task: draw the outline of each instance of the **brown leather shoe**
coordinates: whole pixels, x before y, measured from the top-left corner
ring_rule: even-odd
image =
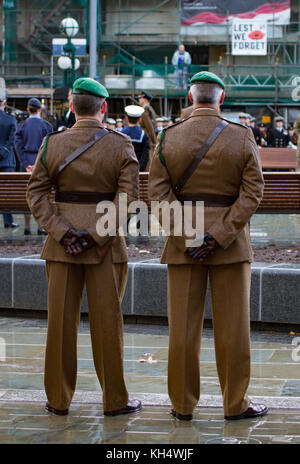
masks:
[[[177,418],[177,419],[185,421],[189,421],[192,420],[193,417],[192,414],[190,414],[184,415],[177,412],[173,409],[172,408],[170,414]]]
[[[115,416],[124,414],[128,414],[140,411],[142,407],[141,401],[134,399],[129,401],[126,407],[118,410],[110,411],[104,411],[104,415],[107,416]]]
[[[46,411],[53,413],[56,415],[65,416],[63,415],[68,415],[69,410],[67,409],[63,410],[59,410],[54,408],[47,402],[45,407]]]
[[[236,420],[252,418],[262,416],[268,413],[268,407],[263,404],[258,404],[250,402],[248,409],[243,413],[239,415],[229,416],[225,416],[226,421],[227,420]]]

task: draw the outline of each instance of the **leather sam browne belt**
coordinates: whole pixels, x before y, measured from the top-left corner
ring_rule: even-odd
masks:
[[[115,197],[115,192],[83,192],[85,191],[77,192],[65,191],[55,190],[55,201],[58,202],[68,203],[91,204],[96,204],[102,201],[113,201]]]
[[[214,143],[218,137],[229,124],[226,120],[222,120],[209,136],[192,161],[178,180],[174,188],[177,199],[182,203],[186,201],[190,201],[194,206],[197,201],[203,201],[205,207],[224,207],[231,206],[235,202],[238,197],[237,196],[233,196],[218,194],[207,194],[187,195],[183,195],[180,193],[182,189],[186,183],[190,178],[211,147]]]
[[[225,207],[230,206],[235,202],[238,197],[239,196],[234,196],[214,194],[201,194],[197,195],[177,195],[178,200],[182,203],[186,201],[190,201],[193,203],[193,207],[197,201],[203,201],[205,207]]]

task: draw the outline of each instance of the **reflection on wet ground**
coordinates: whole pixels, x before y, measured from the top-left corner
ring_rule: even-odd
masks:
[[[250,227],[251,237],[252,245],[263,246],[272,244],[277,245],[300,245],[300,214],[255,214],[251,219]],[[31,227],[32,235],[28,236],[24,236],[24,215],[15,215],[14,220],[21,226],[16,229],[4,229],[3,224],[0,219],[0,250],[1,256],[1,244],[8,243],[14,243],[26,245],[32,243],[37,244],[45,241],[45,237],[37,236],[37,225],[31,215]],[[152,237],[151,240],[155,246],[164,246],[165,237]],[[135,229],[136,219],[137,218],[133,217],[128,230],[132,233]],[[128,243],[136,243],[137,239],[132,236],[128,236]],[[157,222],[153,215],[152,217],[154,231],[156,228],[155,223]]]
[[[0,317],[0,443],[162,443],[300,443],[300,371],[293,341],[295,336],[286,333],[252,332],[252,377],[248,392],[253,399],[266,402],[270,407],[270,413],[263,418],[232,422],[224,421],[220,392],[215,363],[213,334],[211,329],[204,329],[201,357],[201,398],[192,422],[183,424],[169,415],[170,405],[167,393],[167,362],[168,330],[167,326],[125,325],[125,370],[127,386],[131,395],[143,400],[144,407],[141,412],[133,415],[112,418],[104,417],[101,402],[101,391],[93,365],[88,323],[82,320],[78,340],[78,375],[76,392],[68,417],[51,416],[44,411],[45,396],[43,386],[43,375],[46,328],[46,320]],[[156,363],[139,363],[138,359],[151,353]]]

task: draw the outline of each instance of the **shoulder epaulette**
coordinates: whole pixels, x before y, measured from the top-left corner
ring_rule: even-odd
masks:
[[[237,123],[239,122],[232,121],[223,117],[220,118],[230,123],[231,124],[233,124],[239,126],[243,128],[248,129],[248,127],[243,125],[244,124]]]
[[[167,127],[162,130],[159,143],[158,152],[159,158],[162,164],[166,167],[167,167],[166,164],[164,157],[162,153],[162,144],[165,136],[165,132],[175,126],[182,123],[186,119],[183,119],[173,124],[172,125]]]
[[[126,138],[128,137],[127,134],[125,134],[114,129],[112,129],[106,128],[106,130],[110,132],[121,136]]]
[[[49,137],[55,134],[59,134],[64,132],[66,129],[58,131],[54,131],[46,135],[45,138],[42,155],[42,162],[45,168],[47,169],[46,154],[46,150]]]

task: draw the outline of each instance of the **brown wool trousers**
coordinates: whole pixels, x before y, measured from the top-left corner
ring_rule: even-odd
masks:
[[[222,265],[168,265],[168,308],[169,330],[168,389],[173,408],[180,414],[191,414],[196,406],[200,396],[200,349],[204,315],[205,300],[208,277],[210,281],[216,361],[218,374],[223,397],[224,416],[237,415],[248,409],[249,399],[246,394],[250,378],[250,325],[249,304],[251,273],[250,263],[245,262]]]
[[[113,264],[109,252],[101,264],[75,264],[46,261],[46,268],[48,283],[48,326],[45,365],[45,375],[44,379],[47,398],[52,407],[62,410],[69,408],[75,390],[77,373],[77,337],[80,320],[80,311],[83,289],[85,283],[88,297],[89,317],[93,355],[96,372],[103,391],[103,410],[109,411],[126,407],[128,400],[128,393],[125,385],[123,369],[123,321],[120,303],[125,290],[128,270],[127,263]]]

